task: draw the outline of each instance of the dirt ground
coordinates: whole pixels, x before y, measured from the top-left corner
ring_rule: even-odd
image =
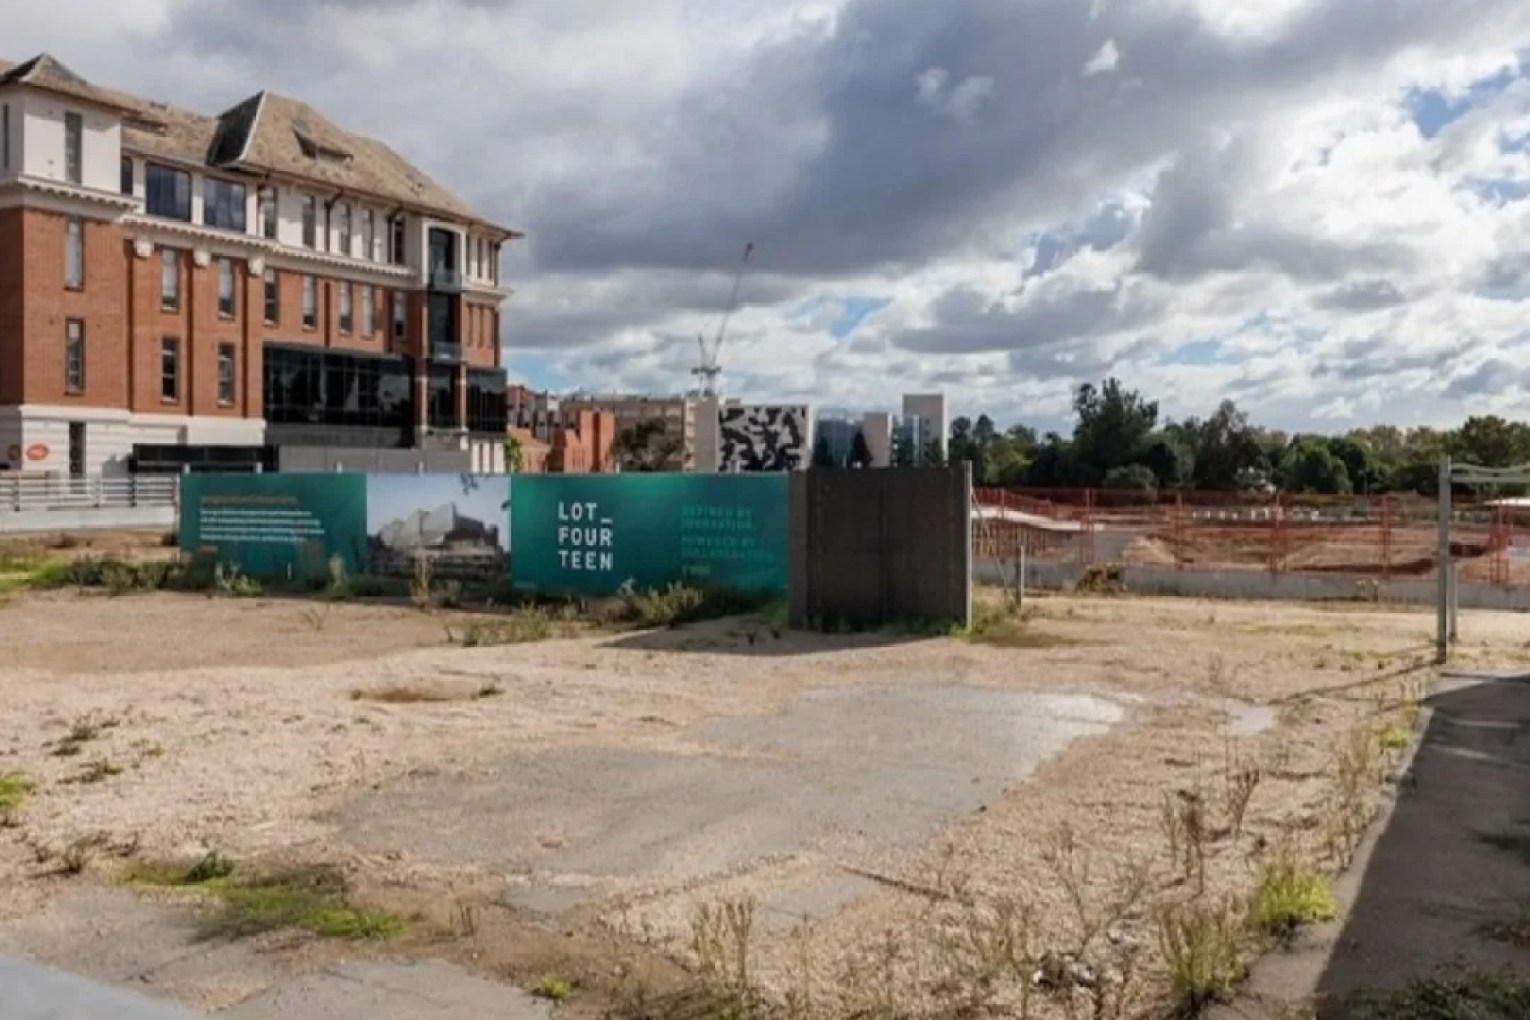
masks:
[[[1162,999],[1152,928],[1155,906],[1189,895],[1245,894],[1263,853],[1280,844],[1331,864],[1332,760],[1351,733],[1389,724],[1427,669],[1433,617],[1420,613],[1127,598],[1035,600],[1027,624],[1001,648],[965,640],[772,634],[753,623],[731,621],[667,631],[468,649],[448,644],[449,617],[399,607],[157,595],[51,594],[14,596],[0,608],[0,773],[25,772],[37,790],[0,833],[0,948],[118,981],[206,1012],[231,1008],[292,975],[356,954],[444,959],[523,986],[559,974],[577,989],[563,1015],[582,1016],[685,985],[709,911],[723,904],[756,904],[747,940],[751,980],[825,1015],[848,1015],[894,997],[917,1014],[972,991],[950,989],[958,942],[975,940],[1000,915],[1029,917],[1025,936],[1058,961],[1092,937],[1113,947],[1111,980],[1147,1010]],[[187,965],[186,905],[174,895],[127,890],[115,879],[128,859],[189,862],[210,848],[238,861],[336,865],[363,900],[413,919],[404,937],[362,947],[271,936],[222,948],[214,963]],[[1165,842],[1164,804],[1193,798],[1219,819],[1237,772],[1259,773],[1243,824],[1212,826],[1203,880],[1188,883]],[[1530,662],[1523,616],[1467,614],[1463,660],[1482,667]],[[56,864],[71,845],[90,847],[83,875],[63,876]],[[82,721],[92,734],[72,755],[58,752]],[[996,983],[987,1006],[1011,1016]]]

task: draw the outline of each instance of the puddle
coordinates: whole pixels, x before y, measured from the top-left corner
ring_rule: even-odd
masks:
[[[1223,699],[1219,707],[1229,718],[1229,731],[1233,736],[1244,737],[1256,736],[1274,727],[1278,718],[1276,707],[1233,699]]]
[[[401,851],[447,867],[478,867],[518,878],[510,899],[533,909],[559,913],[621,880],[669,885],[728,872],[759,859],[787,857],[809,851],[852,854],[872,848],[918,846],[956,817],[975,810],[1078,738],[1103,733],[1126,714],[1118,703],[1087,696],[1007,692],[932,682],[880,687],[848,687],[809,693],[776,715],[717,720],[680,732],[697,743],[694,753],[597,746],[568,747],[508,758],[489,777],[472,781],[430,779],[363,798],[334,819],[348,840],[367,852]],[[833,893],[814,891],[807,899],[838,899]],[[537,839],[548,831],[560,834],[556,841]]]

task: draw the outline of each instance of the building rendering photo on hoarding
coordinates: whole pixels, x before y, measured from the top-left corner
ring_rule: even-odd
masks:
[[[280,449],[420,450],[440,455],[463,470],[504,471],[506,388],[499,343],[501,305],[509,294],[500,275],[500,246],[521,235],[487,220],[382,142],[344,130],[301,100],[262,90],[216,115],[198,113],[98,86],[47,54],[18,65],[0,62],[0,332],[0,468],[68,476],[278,464]]]

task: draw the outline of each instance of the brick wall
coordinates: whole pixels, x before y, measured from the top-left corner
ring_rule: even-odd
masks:
[[[13,232],[19,219],[20,246],[12,249],[0,240],[0,250],[25,252],[20,290],[2,287],[10,317],[22,324],[17,336],[26,336],[28,343],[15,345],[21,357],[19,401],[8,391],[5,402],[111,408],[126,408],[128,396],[125,332],[123,243],[120,227],[83,219],[84,288],[72,291],[65,286],[67,216],[30,209],[10,211]],[[85,387],[80,393],[67,392],[65,357],[66,322],[75,318],[83,323],[85,342]],[[17,317],[15,305],[18,292],[21,296],[21,314]]]
[[[24,275],[24,262],[8,254],[23,250],[23,211],[19,209],[2,209],[0,213],[0,253],[7,253],[0,256],[0,405],[21,403],[23,394],[24,350],[21,341],[24,330],[24,307],[22,299]]]

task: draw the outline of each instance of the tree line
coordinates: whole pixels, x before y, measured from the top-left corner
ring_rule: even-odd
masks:
[[[964,461],[972,463],[974,485],[1007,487],[1124,489],[1140,491],[1205,490],[1331,494],[1435,493],[1441,456],[1486,467],[1506,467],[1530,462],[1530,424],[1490,415],[1469,417],[1458,429],[1408,428],[1379,425],[1338,434],[1290,433],[1253,424],[1232,400],[1224,400],[1208,418],[1161,419],[1158,403],[1112,378],[1079,386],[1073,397],[1074,426],[1070,435],[1051,432],[1041,435],[1021,424],[1001,431],[988,415],[953,420],[945,457],[933,442],[920,451],[894,445],[894,463],[906,465]],[[862,437],[858,436],[851,464],[871,462]],[[815,449],[814,466],[830,466],[820,458]]]

